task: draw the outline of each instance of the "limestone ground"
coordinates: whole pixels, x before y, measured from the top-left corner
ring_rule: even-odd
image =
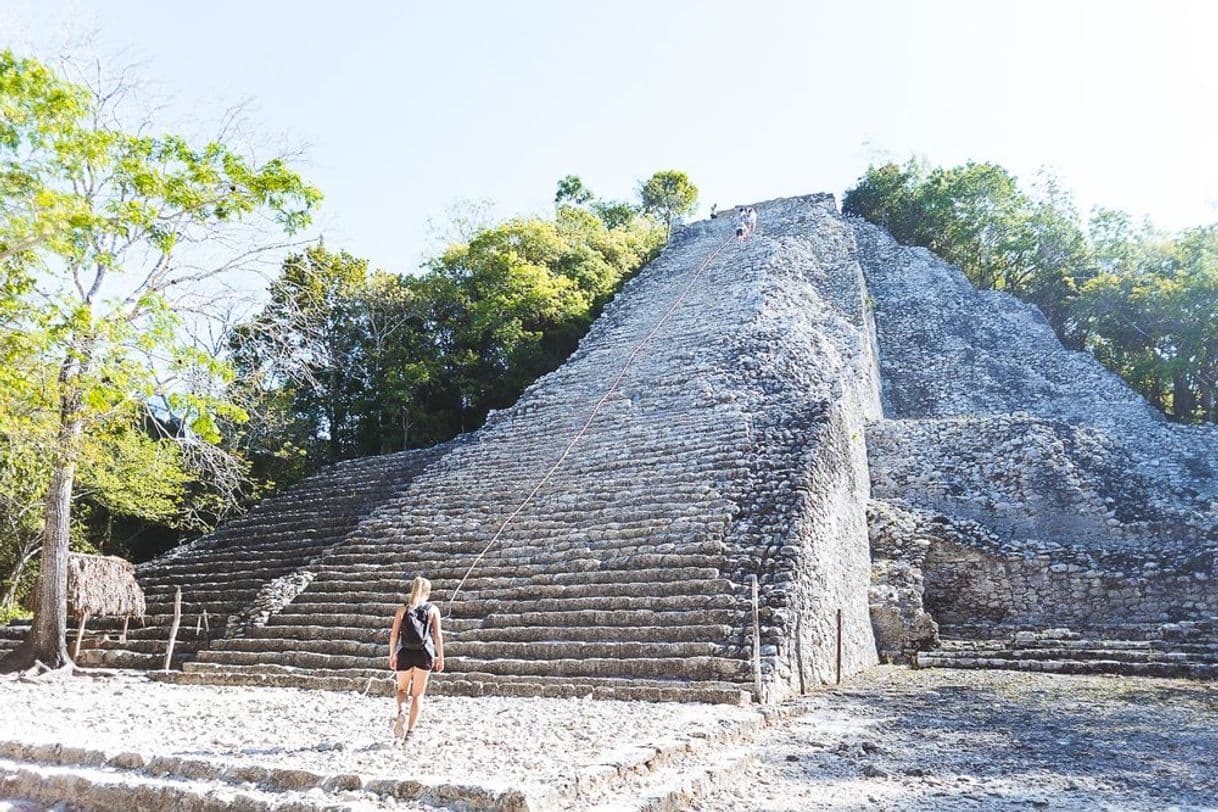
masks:
[[[1218,684],[1104,676],[1061,676],[999,671],[913,670],[887,667],[876,669],[838,689],[803,699],[807,713],[771,730],[758,746],[756,762],[699,803],[697,809],[803,810],[824,808],[945,809],[1053,808],[1058,809],[1218,809]]]
[[[531,796],[547,795],[656,753],[646,748],[678,737],[713,740],[758,717],[754,710],[724,705],[595,701],[591,699],[428,697],[414,738],[406,749],[391,744],[392,699],[337,692],[278,688],[168,685],[128,675],[99,679],[79,678],[54,683],[0,682],[0,750],[15,742],[37,745],[59,744],[111,753],[132,752],[149,759],[160,757],[202,760],[217,767],[240,765],[307,771],[323,775],[356,774],[368,780],[415,780],[431,786],[446,786],[461,799],[461,787],[513,787]]]
[[[722,739],[728,748],[752,751],[752,759],[722,767],[707,793],[678,806],[706,810],[1067,808],[1071,809],[1218,809],[1218,684],[1122,677],[1045,675],[995,671],[912,670],[882,666],[842,686],[806,697],[758,733],[755,711],[724,706],[633,703],[582,700],[437,697],[431,700],[411,755],[386,745],[390,701],[343,693],[286,689],[164,685],[131,678],[75,679],[63,684],[0,683],[0,741],[66,745],[240,764],[461,785],[510,785],[538,798],[573,781],[604,777],[595,798],[616,808],[648,793],[645,773],[635,781],[613,781],[615,767],[638,757],[638,747],[676,738]],[[660,773],[691,774],[707,763],[705,754],[670,760]],[[357,808],[420,808],[426,805],[369,796]],[[567,800],[558,807],[583,808]]]

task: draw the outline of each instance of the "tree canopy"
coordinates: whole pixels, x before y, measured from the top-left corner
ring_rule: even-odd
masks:
[[[263,310],[234,335],[233,355],[243,381],[257,382],[265,405],[257,413],[273,416],[274,427],[248,432],[260,441],[249,449],[270,477],[286,481],[309,471],[322,461],[430,445],[479,426],[490,410],[509,406],[530,382],[561,364],[603,306],[627,278],[653,257],[663,242],[663,228],[631,207],[622,221],[607,221],[595,211],[598,201],[588,193],[581,205],[562,203],[553,219],[517,218],[481,229],[428,262],[420,276],[398,276],[375,270],[348,254],[315,248],[287,259]],[[267,358],[291,358],[289,366],[268,364]],[[278,352],[284,342],[292,347],[289,353]]]
[[[259,245],[253,228],[261,219],[290,234],[306,224],[320,194],[278,159],[256,162],[219,139],[194,144],[179,135],[152,135],[148,120],[128,120],[122,103],[130,89],[119,79],[90,86],[67,81],[44,65],[6,51],[0,54],[0,179],[0,258],[6,273],[3,340],[5,395],[0,427],[14,448],[26,447],[24,462],[44,461],[29,477],[28,499],[42,499],[39,576],[34,627],[28,640],[5,662],[10,668],[38,659],[50,665],[64,664],[64,587],[74,508],[82,485],[91,479],[96,499],[118,510],[154,517],[178,510],[182,482],[204,480],[209,491],[229,503],[242,474],[241,461],[222,452],[220,424],[242,422],[246,413],[225,395],[232,369],[190,339],[189,320],[203,315],[215,297],[214,286],[270,245]],[[134,489],[123,482],[138,468],[173,472],[151,487]]]
[[[698,189],[690,180],[686,173],[676,170],[663,170],[655,173],[640,185],[639,194],[643,211],[660,219],[671,233],[672,226],[680,221],[683,217],[693,213],[696,208],[698,196]]]

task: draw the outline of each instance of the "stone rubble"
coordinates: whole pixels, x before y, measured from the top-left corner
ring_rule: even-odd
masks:
[[[1218,426],[1174,426],[1087,354],[1065,350],[1037,310],[1007,294],[973,289],[961,271],[924,250],[900,246],[876,226],[852,219],[875,316],[885,417],[866,427],[874,516],[906,515],[905,523],[887,521],[876,556],[873,612],[886,619],[889,634],[910,634],[918,590],[944,638],[1003,637],[1014,631],[1069,627],[1139,640],[1167,621],[1203,621],[1218,614]],[[910,534],[901,550],[889,551],[902,528]],[[909,640],[893,644],[906,652],[928,647]]]
[[[88,783],[99,785],[96,792],[111,798],[114,780],[126,781],[131,793],[150,778],[187,780],[227,792],[248,792],[277,804],[313,792],[313,801],[367,808],[394,806],[394,798],[410,800],[409,808],[468,804],[475,808],[548,808],[600,795],[631,775],[683,756],[699,743],[733,738],[760,724],[757,712],[725,705],[635,704],[574,699],[429,697],[415,736],[406,750],[391,742],[392,701],[349,693],[287,689],[168,685],[121,677],[104,679],[75,679],[61,685],[6,682],[3,686],[6,713],[0,720],[0,777],[25,765],[74,767],[77,771],[105,768],[105,775],[92,775],[72,803],[90,805]],[[182,797],[166,790],[157,796],[168,810]]]

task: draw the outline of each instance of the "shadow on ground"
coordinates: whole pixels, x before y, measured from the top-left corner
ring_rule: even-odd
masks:
[[[807,714],[774,731],[762,746],[759,759],[741,783],[708,799],[701,808],[794,809],[843,807],[902,808],[1091,808],[1158,809],[1165,807],[1218,809],[1218,685],[1123,677],[1036,675],[1018,673],[880,668],[842,688],[805,698]]]

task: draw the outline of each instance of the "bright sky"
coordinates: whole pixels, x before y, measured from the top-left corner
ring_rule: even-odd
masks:
[[[556,178],[576,172],[601,196],[628,197],[638,180],[661,168],[683,168],[701,188],[704,207],[817,191],[842,193],[873,159],[917,155],[945,165],[971,159],[996,161],[1027,177],[1044,165],[1057,172],[1085,209],[1094,203],[1123,208],[1172,228],[1218,221],[1218,46],[1218,2],[1027,0],[772,2],[458,2],[209,0],[206,4],[139,0],[9,0],[0,10],[0,44],[34,48],[45,57],[71,32],[100,26],[102,51],[146,62],[145,70],[175,101],[166,114],[171,125],[219,115],[227,104],[252,98],[251,121],[270,138],[308,146],[306,175],[326,193],[324,226],[327,246],[347,248],[392,271],[412,271],[426,248],[426,220],[457,198],[491,198],[502,214],[549,210]]]

